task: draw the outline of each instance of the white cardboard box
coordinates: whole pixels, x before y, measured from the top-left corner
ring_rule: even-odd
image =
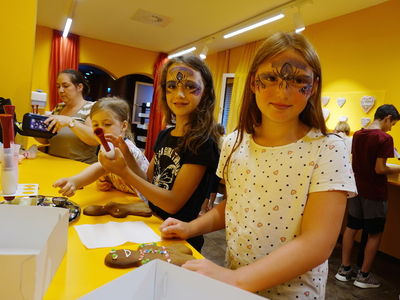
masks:
[[[100,287],[79,299],[80,300],[107,300],[111,299],[126,300],[209,300],[218,299],[232,300],[236,299],[245,300],[267,300],[257,295],[202,275],[168,263],[160,260],[154,260]]]
[[[2,204],[0,210],[0,298],[11,300],[38,300],[42,299],[66,251],[67,246],[68,228],[68,210],[63,208],[28,206],[21,206]]]

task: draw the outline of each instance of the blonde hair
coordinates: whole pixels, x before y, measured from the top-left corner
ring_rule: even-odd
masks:
[[[344,133],[347,135],[351,134],[350,133],[350,128],[349,124],[345,121],[339,121],[335,127],[334,130],[335,133],[343,132]]]

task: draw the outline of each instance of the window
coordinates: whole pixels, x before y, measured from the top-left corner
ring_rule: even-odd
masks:
[[[218,122],[222,124],[226,130],[230,108],[230,103],[233,89],[234,77],[234,73],[224,73],[223,76],[222,87],[220,97],[220,104]]]

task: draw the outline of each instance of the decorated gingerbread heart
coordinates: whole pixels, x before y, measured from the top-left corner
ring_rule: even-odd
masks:
[[[168,246],[158,246],[154,243],[152,244],[143,244],[139,245],[137,250],[123,249],[117,250],[113,249],[105,256],[105,264],[110,267],[115,268],[125,268],[138,267],[154,259],[158,259],[180,266],[189,260],[195,259],[192,255],[192,250],[184,245],[182,244],[175,244]]]

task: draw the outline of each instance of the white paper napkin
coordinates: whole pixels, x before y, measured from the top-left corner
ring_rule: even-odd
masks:
[[[144,222],[138,221],[136,222],[110,222],[102,224],[88,225],[90,224],[82,225],[76,225],[74,226],[79,236],[82,243],[89,249],[95,248],[110,247],[121,245],[127,242],[140,243],[148,243],[161,241],[161,238],[147,225]]]

